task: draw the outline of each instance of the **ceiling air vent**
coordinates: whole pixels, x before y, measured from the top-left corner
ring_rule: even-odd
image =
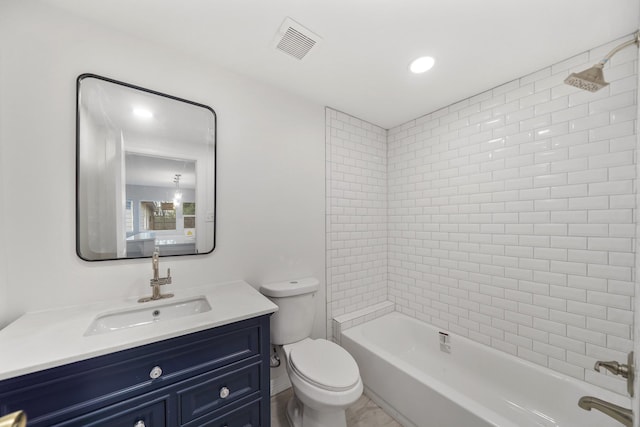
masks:
[[[299,60],[303,59],[321,40],[319,36],[295,21],[287,17],[284,21],[276,37],[274,44],[277,49]]]

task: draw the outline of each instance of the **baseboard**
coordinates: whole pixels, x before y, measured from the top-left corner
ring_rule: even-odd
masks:
[[[277,377],[270,380],[270,384],[271,396],[273,396],[281,392],[286,390],[292,386],[287,375],[281,375]]]

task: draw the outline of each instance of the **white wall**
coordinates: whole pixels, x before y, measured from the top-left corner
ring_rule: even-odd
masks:
[[[638,314],[640,313],[640,298],[634,297],[633,305],[634,311],[633,340],[634,340],[634,365],[638,366],[640,358],[640,319]],[[634,379],[634,396],[631,401],[631,405],[634,415],[633,427],[640,427],[640,376],[637,369]],[[636,227],[636,237],[640,235],[640,223],[638,220],[637,214],[640,201],[639,190],[637,183],[637,177],[640,176],[640,150],[636,149],[635,155],[636,173],[636,184],[635,188],[636,194],[636,214],[634,218]],[[635,239],[635,289],[634,296],[640,295],[640,280],[637,273],[640,262],[640,242],[638,238]],[[638,109],[636,117],[636,136],[640,135],[640,109]],[[640,94],[636,89],[636,105],[640,105]],[[637,73],[636,79],[637,81],[637,87],[640,87],[640,73]]]
[[[328,107],[326,111],[327,168],[326,172],[327,190],[326,208],[327,214],[327,315],[328,323],[334,317],[376,304],[387,300],[387,131],[381,128]],[[329,323],[328,332],[332,331]]]
[[[173,289],[241,278],[255,285],[270,281],[314,275],[324,283],[324,115],[323,107],[150,43],[115,32],[36,2],[2,2],[0,9],[0,113],[0,181],[12,208],[2,211],[0,224],[5,224],[0,251],[6,250],[6,257],[0,257],[0,324],[15,318],[23,312],[147,294],[150,268],[147,259],[89,263],[79,259],[75,253],[75,81],[80,73],[91,72],[212,106],[218,117],[217,247],[211,255],[161,259],[162,268],[172,268]],[[324,287],[317,300],[319,313],[314,335],[325,336]],[[6,270],[7,296],[3,295],[4,282],[3,265]]]
[[[618,53],[604,69],[609,86],[594,94],[562,84],[569,72],[585,70],[623,40],[618,40],[389,130],[389,296],[399,310],[440,327],[577,378],[626,394],[622,379],[593,371],[596,359],[626,361],[626,354],[633,349],[634,286],[635,184],[637,49],[630,48]]]
[[[5,245],[0,243],[0,313],[8,313],[9,309],[6,266]],[[6,219],[5,212],[4,193],[4,188],[6,184],[6,179],[0,179],[0,235],[4,235],[5,231],[8,227],[5,223]],[[0,102],[0,141],[4,141],[4,113],[7,107],[4,103]],[[0,314],[0,330],[9,320]],[[0,49],[0,69],[2,69],[2,65],[4,61],[4,54],[2,49]],[[0,147],[0,165],[3,165],[3,152],[1,144]],[[0,100],[5,97],[2,85],[0,85]]]

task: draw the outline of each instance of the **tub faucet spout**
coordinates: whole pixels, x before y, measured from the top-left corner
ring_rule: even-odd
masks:
[[[587,410],[596,409],[613,418],[628,427],[632,427],[633,421],[633,416],[631,408],[630,410],[592,396],[584,396],[579,399],[578,405],[583,409]]]

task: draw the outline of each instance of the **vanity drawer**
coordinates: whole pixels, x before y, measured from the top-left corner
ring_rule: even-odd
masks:
[[[260,363],[255,363],[251,365],[237,368],[220,373],[214,373],[202,375],[189,381],[190,386],[177,392],[179,397],[181,424],[187,423],[197,418],[233,403],[260,390]]]
[[[233,363],[246,360],[248,364],[259,360],[262,342],[260,322],[256,318],[134,348],[7,380],[0,382],[0,413],[8,413],[18,410],[25,410],[34,425],[50,425],[50,421],[59,420],[62,412],[68,418],[144,393],[152,391]],[[156,366],[163,372],[158,378],[153,379],[149,376]]]
[[[236,409],[229,411],[225,414],[208,421],[200,421],[191,423],[187,426],[183,427],[261,427],[260,419],[264,418],[264,414],[261,414],[261,400],[257,400],[250,403],[244,404]],[[267,427],[270,425],[267,420],[267,424],[262,425],[262,427]]]
[[[170,404],[170,395],[154,393],[153,395],[144,395],[138,398],[116,404],[64,422],[53,424],[47,424],[53,427],[153,427],[163,427],[170,424],[167,419],[167,415]]]

